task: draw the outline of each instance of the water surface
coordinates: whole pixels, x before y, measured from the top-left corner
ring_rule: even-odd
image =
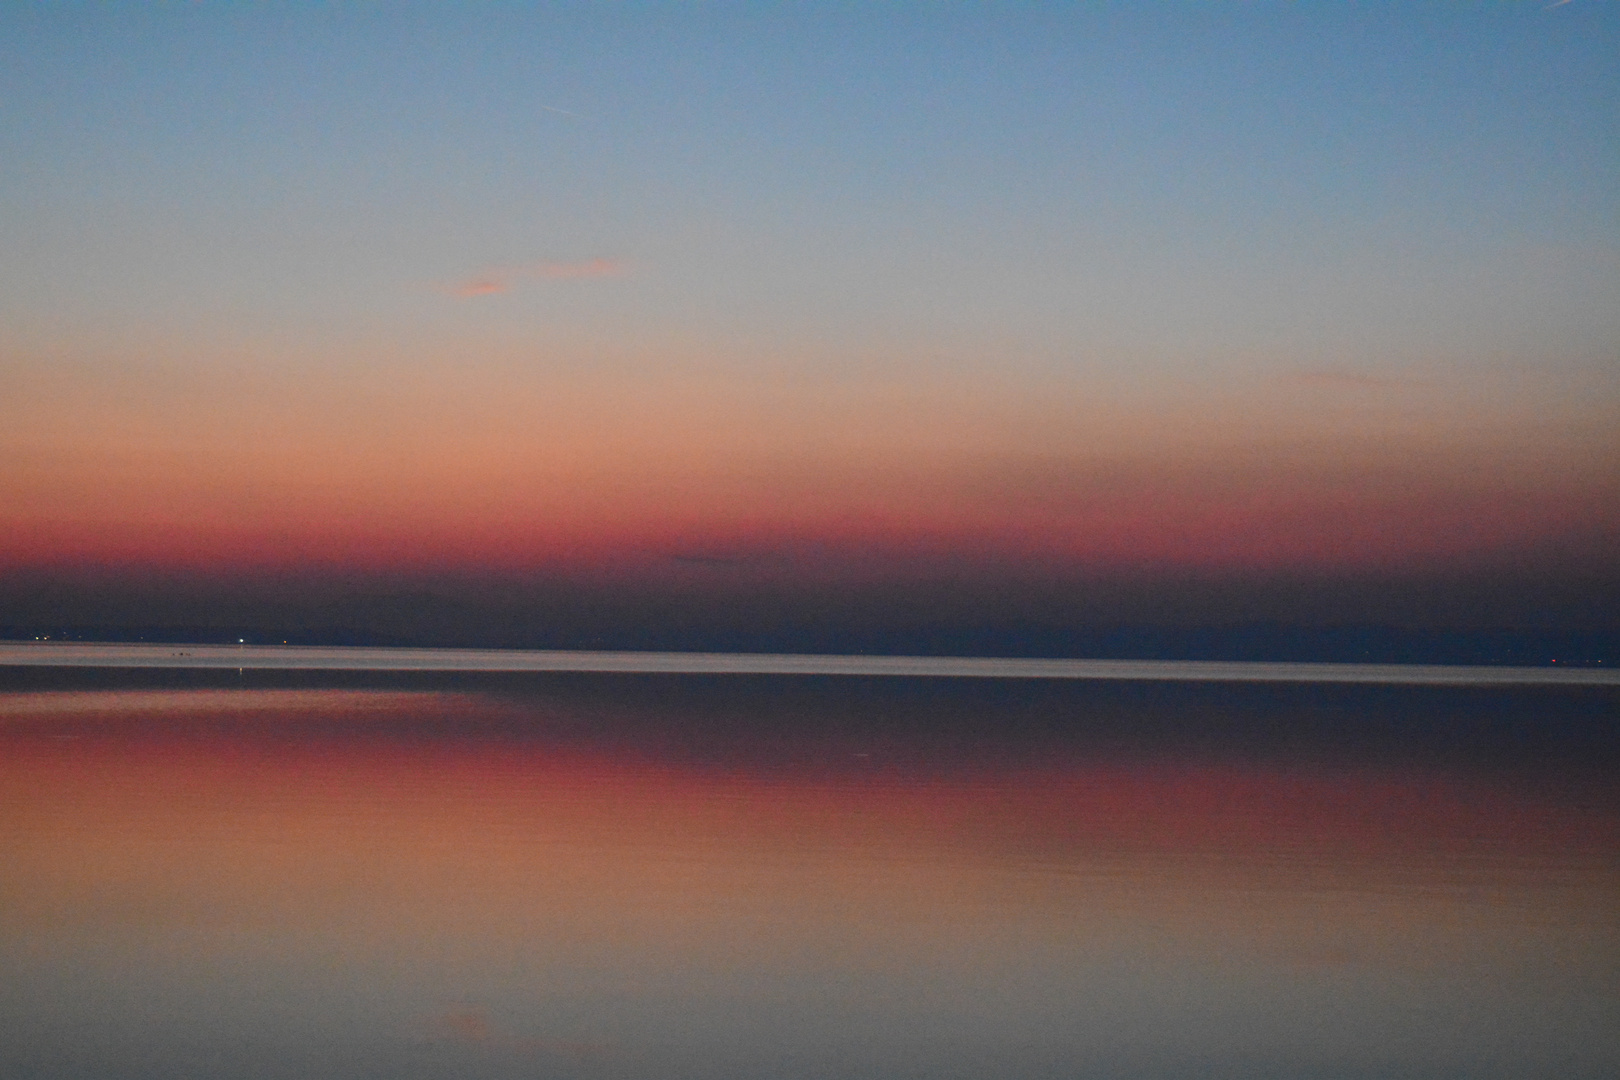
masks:
[[[0,1075],[26,1077],[506,1077],[1611,1076],[1620,1066],[1620,800],[1615,789],[1612,691],[1309,691],[875,684],[858,680],[569,677],[320,681],[50,677],[0,693]]]

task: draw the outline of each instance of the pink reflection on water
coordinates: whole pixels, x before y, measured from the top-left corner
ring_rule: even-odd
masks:
[[[667,1055],[767,1055],[771,1047],[837,1045],[879,1061],[918,1053],[916,1039],[1030,1048],[1066,1061],[1198,1060],[1201,1053],[1343,1055],[1372,1039],[1453,1061],[1480,1039],[1574,1043],[1591,1060],[1617,1061],[1612,1033],[1620,955],[1620,818],[1612,801],[1498,772],[1341,764],[1288,765],[1088,756],[889,771],[849,754],[846,768],[691,763],[583,741],[390,735],[388,727],[429,713],[478,725],[526,706],[472,695],[321,692],[13,696],[0,732],[0,851],[5,855],[4,948],[36,988],[89,981],[95,993],[45,1009],[37,1024],[86,1025],[75,1009],[142,1010],[157,1030],[188,1031],[186,1001],[250,1034],[290,1029],[380,1040],[406,1056],[419,1043],[512,1060],[611,1060],[628,1075]],[[1331,1032],[1312,1019],[1325,1009],[1338,1016]]]

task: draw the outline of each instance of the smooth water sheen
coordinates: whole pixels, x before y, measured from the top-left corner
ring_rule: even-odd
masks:
[[[0,1069],[4,1077],[1600,1077],[1620,1074],[1620,826],[1609,697],[1525,691],[1509,699],[1448,691],[1349,693],[1025,689],[773,679],[732,682],[599,676],[390,686],[187,685],[16,689],[0,695]]]

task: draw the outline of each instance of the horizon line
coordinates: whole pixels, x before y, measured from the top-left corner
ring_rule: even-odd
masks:
[[[1206,682],[1249,682],[1480,686],[1487,685],[1561,685],[1620,686],[1620,668],[1244,661],[1131,660],[758,653],[663,652],[335,646],[140,644],[32,641],[0,642],[0,667],[75,667],[128,669],[295,670],[357,671],[850,676]]]

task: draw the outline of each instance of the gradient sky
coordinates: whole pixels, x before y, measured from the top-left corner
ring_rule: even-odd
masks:
[[[1620,542],[1620,11],[1576,0],[1562,4],[762,7],[749,5],[478,6],[6,5],[0,23],[0,569],[49,575],[93,565],[235,573],[247,568],[679,574],[694,566],[764,565],[781,577],[900,578],[936,567],[1025,566],[1046,574],[1215,572],[1394,575],[1553,562],[1616,578]]]

